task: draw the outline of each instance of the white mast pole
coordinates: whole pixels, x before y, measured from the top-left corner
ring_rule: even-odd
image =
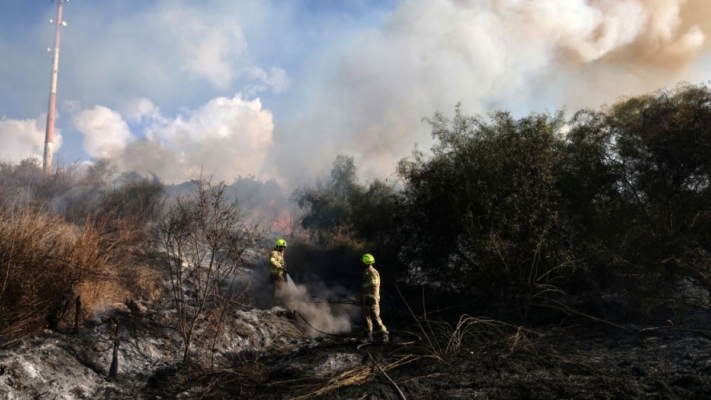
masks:
[[[43,166],[44,173],[50,173],[52,168],[52,159],[54,136],[54,129],[57,85],[57,81],[59,57],[60,35],[63,24],[62,17],[62,8],[65,0],[57,0],[57,18],[55,22],[55,42],[52,68],[51,81],[48,110],[44,151]]]

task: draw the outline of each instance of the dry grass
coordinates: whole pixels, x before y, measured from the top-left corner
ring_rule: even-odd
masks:
[[[302,389],[306,394],[295,397],[291,400],[304,400],[324,396],[336,390],[346,387],[364,384],[376,378],[379,372],[376,366],[370,365],[362,365],[346,371],[327,379],[325,383],[307,385]],[[390,363],[381,367],[383,371],[387,372],[417,360],[419,357],[412,355],[405,355]]]
[[[13,337],[35,332],[48,324],[52,317],[62,317],[70,314],[75,296],[81,296],[84,309],[92,310],[99,309],[112,302],[125,300],[131,293],[132,286],[141,285],[134,282],[128,285],[126,277],[133,275],[125,271],[132,269],[132,260],[138,245],[137,238],[144,233],[137,227],[121,226],[109,216],[101,218],[87,218],[79,225],[68,223],[64,218],[31,208],[5,209],[0,208],[0,337]],[[68,303],[69,309],[62,303]]]
[[[449,363],[465,350],[465,345],[504,345],[511,351],[515,351],[529,344],[531,335],[538,336],[536,332],[500,321],[483,318],[478,318],[467,315],[462,315],[455,326],[453,326],[445,322],[429,320],[425,318],[418,318],[418,323],[425,340],[423,348],[428,356],[442,363]]]
[[[151,242],[146,225],[154,216],[163,190],[161,185],[155,182],[115,179],[115,168],[106,160],[100,160],[90,167],[59,163],[50,175],[43,173],[39,159],[25,159],[16,165],[0,162],[0,338],[16,337],[35,332],[48,324],[56,328],[58,316],[74,315],[74,300],[81,295],[83,309],[97,311],[112,303],[123,301],[130,297],[154,298],[161,293],[161,277],[148,267],[137,267],[136,256],[148,248]]]
[[[91,318],[93,314],[100,312],[110,307],[116,303],[122,302],[132,297],[131,292],[119,281],[113,277],[107,274],[105,279],[88,280],[83,282],[78,285],[76,292],[81,297],[86,317]],[[69,315],[73,315],[73,308],[70,309]],[[67,323],[70,321],[61,321]]]
[[[153,301],[163,297],[165,290],[161,274],[153,268],[147,265],[139,265],[133,268],[123,270],[120,278],[125,288],[135,297],[151,301]]]
[[[424,312],[421,316],[416,315],[405,299],[397,286],[400,296],[419,329],[423,340],[419,346],[426,356],[434,359],[441,363],[450,363],[465,351],[470,350],[466,347],[504,346],[512,352],[528,346],[532,344],[531,337],[541,335],[537,332],[501,321],[485,318],[478,318],[465,314],[461,315],[458,321],[455,325],[442,321],[434,321],[428,318],[423,294],[422,305]]]

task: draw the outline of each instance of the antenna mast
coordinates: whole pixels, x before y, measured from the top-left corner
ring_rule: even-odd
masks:
[[[45,140],[43,164],[43,169],[45,173],[51,173],[54,136],[54,125],[55,117],[56,95],[59,55],[60,35],[62,26],[66,26],[66,22],[62,21],[62,13],[63,3],[70,1],[68,0],[57,0],[57,16],[56,21],[50,20],[50,22],[55,22],[55,40],[50,89]]]

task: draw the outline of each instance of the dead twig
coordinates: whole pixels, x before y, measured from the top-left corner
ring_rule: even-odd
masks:
[[[399,396],[402,400],[407,400],[405,396],[399,387],[375,360],[370,352],[361,348],[366,345],[361,345],[357,347],[357,349],[366,353],[369,357],[371,361],[386,378],[392,385],[397,392]]]
[[[308,385],[303,388],[311,391],[303,395],[294,398],[291,400],[305,400],[325,395],[334,391],[340,388],[345,387],[363,384],[375,378],[377,374],[374,371],[373,367],[365,366],[359,366],[350,370],[348,370],[328,379],[325,384],[319,385]],[[412,355],[407,355],[389,364],[381,367],[383,371],[389,371],[419,359],[420,357]]]

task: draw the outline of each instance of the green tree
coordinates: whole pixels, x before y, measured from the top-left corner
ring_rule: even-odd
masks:
[[[604,275],[621,278],[608,281],[619,283],[631,295],[645,313],[680,296],[678,282],[685,279],[708,286],[710,239],[709,232],[711,153],[711,92],[707,86],[683,84],[673,89],[625,99],[598,112],[582,111],[576,117],[571,131],[572,143],[579,149],[586,143],[596,143],[596,159],[588,164],[596,170],[584,169],[585,162],[578,162],[574,178],[579,182],[592,182],[585,194],[587,211],[581,213],[591,228],[591,238],[604,247],[604,257],[595,263]],[[615,177],[612,185],[609,177]]]
[[[398,170],[405,183],[403,198],[404,221],[398,234],[403,250],[401,255],[411,268],[411,275],[423,282],[434,282],[462,292],[473,290],[513,302],[524,318],[531,306],[558,291],[557,282],[566,278],[573,265],[570,239],[573,235],[562,222],[558,208],[560,193],[556,186],[555,167],[561,160],[562,141],[560,132],[564,122],[561,112],[554,115],[534,114],[518,120],[505,111],[492,114],[489,122],[479,117],[464,116],[458,106],[452,121],[438,113],[427,121],[431,124],[436,142],[429,157],[419,151],[399,163]]]
[[[339,155],[334,162],[329,181],[318,181],[312,186],[300,187],[292,194],[292,198],[305,213],[302,222],[303,228],[310,232],[312,236],[322,241],[331,233],[337,230],[347,230],[351,228],[356,218],[354,207],[363,196],[365,189],[357,180],[357,167],[352,157]]]

